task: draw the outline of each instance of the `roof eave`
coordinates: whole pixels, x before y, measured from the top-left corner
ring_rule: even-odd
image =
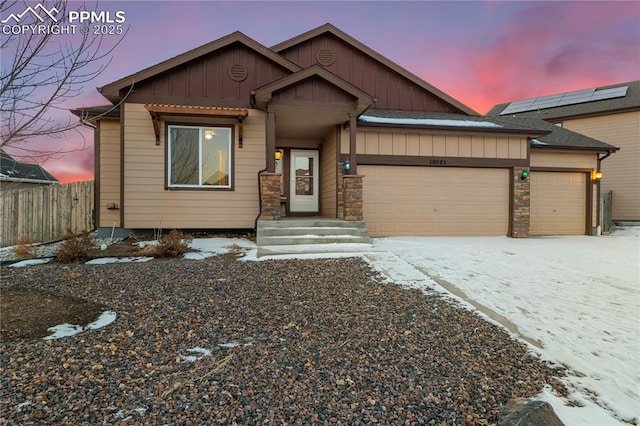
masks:
[[[538,137],[547,135],[552,132],[544,130],[536,131],[521,129],[516,129],[500,127],[483,127],[461,126],[447,126],[425,125],[403,124],[373,123],[362,121],[358,121],[358,128],[365,128],[369,127],[374,128],[386,128],[401,129],[424,130],[447,131],[474,133],[493,133],[510,134],[525,135],[531,137]]]

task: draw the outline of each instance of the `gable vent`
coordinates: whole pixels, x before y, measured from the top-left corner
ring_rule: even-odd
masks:
[[[333,64],[334,62],[334,52],[328,49],[324,48],[317,51],[317,53],[316,58],[318,63],[324,66],[329,66]]]
[[[229,70],[229,75],[232,80],[239,82],[243,81],[247,78],[248,72],[247,68],[243,65],[237,64],[232,66],[231,66]]]

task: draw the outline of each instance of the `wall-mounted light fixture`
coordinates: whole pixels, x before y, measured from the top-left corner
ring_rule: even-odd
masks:
[[[529,173],[530,173],[528,169],[523,169],[521,172],[520,179],[523,180],[527,179],[529,177]]]
[[[72,199],[73,205],[77,205],[79,203],[79,199],[77,195],[78,194],[74,195]]]
[[[598,181],[602,179],[603,175],[602,171],[593,170],[591,173],[591,180],[594,181]]]
[[[347,175],[349,174],[350,170],[350,164],[349,160],[346,160],[343,164],[344,174]]]
[[[282,159],[283,153],[281,150],[276,150],[274,154],[275,160],[277,161],[281,159]]]

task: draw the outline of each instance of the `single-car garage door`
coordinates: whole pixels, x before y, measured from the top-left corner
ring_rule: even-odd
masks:
[[[364,176],[363,198],[364,218],[372,236],[448,236],[507,235],[509,215],[509,170],[502,169],[436,167],[400,166],[363,166],[358,166],[358,172]]]
[[[532,171],[530,175],[530,235],[584,235],[586,230],[587,178],[587,173],[563,172],[550,172]]]

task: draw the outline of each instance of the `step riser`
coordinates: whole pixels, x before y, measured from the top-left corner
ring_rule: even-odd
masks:
[[[352,236],[334,237],[336,236],[318,237],[296,237],[282,236],[280,237],[265,237],[258,240],[258,246],[296,245],[328,244],[339,243],[354,243],[369,244],[371,243],[371,239],[367,237]]]
[[[265,246],[280,246],[338,244],[352,243],[365,244],[372,244],[364,221],[346,221],[335,219],[323,219],[313,218],[309,219],[281,220],[277,221],[258,221],[256,237],[258,247]]]
[[[296,227],[292,228],[258,228],[257,237],[282,236],[316,235],[320,236],[337,235],[345,235],[368,236],[368,232],[366,228],[330,228],[326,227],[318,228],[305,228]]]
[[[314,219],[296,219],[294,220],[288,219],[268,221],[258,220],[258,228],[264,227],[265,228],[284,228],[297,227],[314,228],[323,227],[346,228],[361,228],[366,229],[366,223],[363,221],[345,221],[337,219]]]

